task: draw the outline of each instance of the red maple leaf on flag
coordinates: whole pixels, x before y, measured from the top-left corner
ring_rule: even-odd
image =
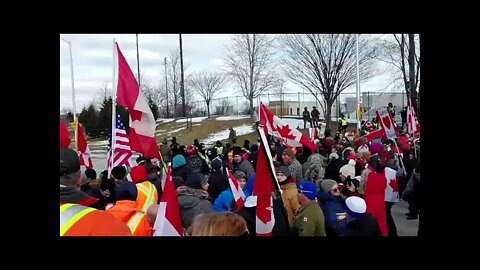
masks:
[[[277,129],[277,130],[282,137],[286,140],[287,139],[295,140],[296,138],[296,136],[292,134],[291,133],[291,129],[290,129],[288,124]]]
[[[397,192],[399,191],[398,188],[398,181],[397,183],[396,179],[392,179],[389,184],[393,190],[393,192]]]

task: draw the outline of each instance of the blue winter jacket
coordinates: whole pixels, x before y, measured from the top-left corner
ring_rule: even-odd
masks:
[[[341,236],[345,234],[347,227],[347,223],[348,223],[346,219],[339,221],[337,219],[337,213],[345,213],[346,207],[344,201],[341,196],[334,196],[329,193],[327,193],[320,191],[318,195],[318,198],[320,202],[320,205],[324,214],[325,219],[325,223],[327,234],[328,236],[328,232],[335,233],[335,236]]]
[[[218,212],[220,213],[225,212],[229,212],[231,208],[232,201],[234,201],[234,197],[232,192],[230,188],[228,188],[228,189],[222,192],[213,203],[213,208],[214,212]],[[250,196],[251,195],[245,187],[242,192],[244,192],[246,197]]]

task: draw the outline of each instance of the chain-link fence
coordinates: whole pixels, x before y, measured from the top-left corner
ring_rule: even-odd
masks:
[[[253,101],[254,110],[257,111],[259,102],[266,104],[273,113],[279,116],[294,117],[301,117],[305,106],[311,112],[313,105],[320,111],[320,118],[323,118],[322,102],[323,98],[317,95],[318,100],[310,92],[287,92],[289,93],[277,94],[266,93],[261,95]],[[369,119],[375,116],[375,112],[381,107],[385,107],[391,102],[394,106],[397,112],[401,111],[403,107],[407,106],[407,101],[405,93],[399,92],[375,92],[361,91],[361,101],[365,109],[365,117]],[[213,99],[210,104],[210,115],[245,115],[249,114],[249,101],[243,96],[232,96]],[[356,105],[356,93],[341,93],[339,97],[333,104],[331,114],[333,120],[339,116],[344,115],[350,119],[357,119]],[[207,107],[205,101],[201,100],[197,100],[192,103],[192,116],[207,116]],[[399,116],[399,112],[395,117]]]

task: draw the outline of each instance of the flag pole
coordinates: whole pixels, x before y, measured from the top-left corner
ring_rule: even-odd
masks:
[[[357,131],[361,130],[360,129],[360,89],[359,70],[359,34],[356,34],[356,89],[357,109]]]
[[[261,143],[259,151],[265,151],[269,164],[270,165],[268,169],[272,175],[272,177],[274,184],[274,192],[272,195],[275,200],[276,200],[280,207],[285,224],[289,232],[291,228],[289,224],[288,215],[281,196],[283,192],[278,182],[275,171],[271,171],[274,168],[272,156],[268,148],[268,142],[263,127],[264,126],[257,121],[257,130],[261,139]],[[260,108],[259,111],[260,114]]]
[[[116,82],[115,78],[116,70],[116,62],[117,50],[117,46],[115,38],[113,40],[113,56],[112,87],[112,119],[111,140],[111,147],[110,149],[111,153],[110,168],[113,168],[114,162],[114,156],[115,138],[116,116]],[[110,176],[110,171],[109,174]]]
[[[141,90],[140,79],[140,72],[139,55],[138,38],[138,32],[136,35],[136,44],[137,60],[137,74],[138,82],[140,90]]]
[[[78,127],[76,109],[75,95],[74,76],[73,59],[72,46],[71,41],[69,41],[63,38],[61,38],[62,40],[68,44],[69,48],[70,68],[71,76],[72,99],[72,103],[74,120],[74,130],[75,142],[74,146],[76,151],[78,151]]]

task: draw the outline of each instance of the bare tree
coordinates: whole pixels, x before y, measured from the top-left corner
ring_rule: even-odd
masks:
[[[327,127],[331,128],[331,109],[334,102],[342,91],[356,83],[356,39],[354,34],[296,34],[283,36],[281,40],[281,45],[285,54],[283,61],[287,75],[293,82],[312,93],[320,104],[324,114]],[[370,45],[369,37],[361,35],[359,38],[359,56],[360,78],[362,82],[373,77],[374,57],[376,53],[376,48]],[[322,101],[318,100],[318,96],[323,97]]]
[[[99,98],[96,104],[93,104],[97,107],[101,107],[104,101],[111,97],[112,96],[112,92],[110,88],[109,89],[110,80],[105,80],[102,86],[98,89],[97,94],[97,95]]]
[[[253,100],[259,96],[263,92],[276,85],[277,81],[277,74],[275,73],[274,44],[275,37],[269,35],[259,34],[236,34],[232,39],[232,43],[227,48],[227,53],[225,59],[227,67],[227,75],[232,78],[239,86],[243,95],[250,103],[249,109],[252,119],[254,114],[253,107]]]
[[[215,72],[209,72],[204,70],[202,71],[191,75],[191,86],[194,91],[195,92],[202,97],[206,104],[207,108],[207,113],[209,119],[210,117],[210,105],[211,101],[221,88],[222,88],[225,78],[221,73]]]
[[[287,89],[285,86],[285,80],[283,79],[279,79],[278,82],[277,87],[273,88],[272,93],[280,98],[280,116],[283,117],[284,107],[283,109],[285,95],[287,90]]]
[[[390,67],[395,80],[401,80],[406,93],[407,98],[413,101],[413,105],[417,110],[418,93],[420,86],[420,58],[419,35],[411,34],[393,34],[393,39],[382,39],[378,41],[379,53],[377,59],[382,61]]]

